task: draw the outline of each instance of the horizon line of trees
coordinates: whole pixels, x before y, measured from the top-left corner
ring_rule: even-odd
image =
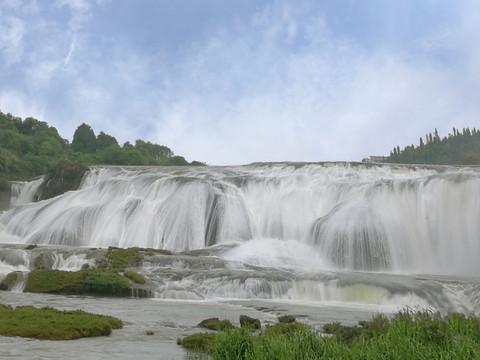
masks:
[[[435,127],[434,133],[428,133],[423,137],[419,137],[419,145],[415,146],[414,144],[405,147],[402,151],[399,146],[394,147],[390,152],[390,156],[384,162],[412,164],[428,164],[451,165],[480,165],[480,131],[475,128],[471,130],[467,127],[460,130],[453,127],[453,132],[442,138],[438,135],[438,131]]]
[[[204,165],[204,163],[196,161],[189,163],[184,157],[175,155],[173,151],[166,146],[143,141],[139,139],[133,144],[127,141],[123,145],[119,145],[116,138],[101,131],[97,136],[88,124],[84,123],[77,127],[71,143],[60,136],[56,128],[29,116],[24,120],[9,113],[5,114],[0,111],[0,177],[11,180],[16,179],[26,179],[47,174],[60,159],[67,159],[87,166],[94,165],[162,165],[167,166]]]

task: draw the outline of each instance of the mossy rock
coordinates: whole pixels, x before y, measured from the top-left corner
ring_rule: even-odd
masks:
[[[199,334],[194,334],[186,337],[182,339],[177,339],[177,344],[180,345],[189,350],[202,351],[206,353],[211,353],[213,348],[213,344],[215,340],[216,334],[212,333],[197,333]]]
[[[220,331],[224,331],[229,330],[234,328],[234,327],[229,320],[220,320],[217,318],[211,318],[203,320],[196,326],[212,330]]]
[[[259,319],[253,318],[246,315],[240,315],[239,322],[240,320],[240,326],[243,328],[247,328],[251,330],[257,330],[261,329],[261,324]]]
[[[109,247],[108,252],[108,262],[107,267],[120,271],[124,271],[128,267],[136,267],[140,266],[142,261],[143,261],[143,257],[140,252],[140,248],[130,248],[126,249]]]
[[[62,159],[57,162],[54,168],[51,169],[48,175],[44,186],[42,186],[40,198],[43,200],[55,197],[69,191],[78,189],[83,178],[88,169],[88,167],[82,164],[66,159]]]
[[[302,324],[298,323],[294,322],[296,323],[280,323],[273,325],[267,325],[264,331],[264,333],[268,335],[275,334],[287,334],[292,333],[297,331],[301,331],[306,329],[306,326]]]
[[[126,269],[123,273],[123,274],[126,278],[130,279],[136,283],[139,284],[145,284],[145,278],[140,274],[133,271],[127,270]]]
[[[357,326],[346,326],[341,324],[337,322],[334,322],[323,325],[323,330],[328,334],[333,335],[339,340],[347,344],[351,344],[354,340],[362,335],[363,329]]]
[[[168,250],[162,249],[158,249],[148,248],[143,250],[146,251],[147,255],[151,255],[150,256],[157,254],[166,255],[172,255],[172,252]]]
[[[118,329],[122,327],[122,321],[116,318],[92,314],[81,311],[62,312],[51,308],[46,308],[38,309],[30,306],[13,308],[9,306],[0,305],[0,334],[7,336],[18,336],[35,338],[53,340],[67,340],[85,337],[109,335],[113,329]]]
[[[18,273],[17,272],[13,272],[9,274],[0,282],[0,290],[5,290],[3,291],[10,290],[11,286],[16,282],[18,277]]]
[[[35,258],[34,263],[34,268],[37,269],[51,269],[55,261],[54,257],[52,253],[43,253],[41,254]]]
[[[293,323],[297,320],[296,319],[293,315],[283,315],[278,317],[278,322],[281,323]]]
[[[131,293],[130,283],[127,279],[116,272],[108,269],[87,269],[76,272],[71,272],[56,270],[46,270],[38,269],[30,271],[25,289],[26,292],[34,292],[60,294],[84,294],[95,295],[118,296],[129,296]]]

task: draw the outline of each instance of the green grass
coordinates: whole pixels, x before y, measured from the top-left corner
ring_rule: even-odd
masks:
[[[235,329],[217,333],[212,341],[211,351],[207,351],[214,360],[242,359],[249,360],[260,359],[264,360],[317,359],[373,360],[382,359],[443,359],[480,359],[480,320],[475,316],[466,316],[459,314],[450,314],[445,316],[429,311],[413,311],[407,308],[399,312],[391,320],[382,315],[377,315],[370,321],[360,322],[358,326],[345,326],[335,323],[325,325],[324,330],[329,336],[322,335],[307,327],[298,323],[282,324],[267,327],[257,335],[253,335],[246,329]]]
[[[67,340],[85,337],[109,335],[113,329],[118,329],[122,327],[121,320],[111,317],[91,314],[81,311],[62,312],[51,308],[46,308],[38,309],[30,306],[26,307],[18,307],[14,309],[8,306],[0,305],[0,334],[7,336],[18,336],[35,338],[53,340]]]

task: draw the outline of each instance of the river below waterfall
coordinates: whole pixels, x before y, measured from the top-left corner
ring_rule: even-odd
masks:
[[[239,316],[243,314],[258,318],[265,324],[276,323],[278,315],[289,314],[296,315],[299,321],[318,326],[328,322],[339,321],[345,324],[353,324],[361,320],[368,320],[375,311],[373,307],[354,306],[350,308],[342,306],[288,302],[251,300],[247,301],[232,300],[216,301],[190,301],[170,300],[101,298],[1,292],[0,301],[18,306],[31,305],[42,307],[48,306],[63,310],[81,309],[85,311],[118,317],[124,321],[124,328],[112,331],[109,337],[86,338],[69,341],[54,341],[4,337],[0,336],[0,358],[31,359],[148,359],[177,360],[186,358],[186,352],[176,342],[177,338],[206,331],[195,326],[203,319],[213,317],[231,320],[233,324],[239,325]],[[154,335],[147,335],[147,331],[152,331]]]
[[[348,324],[368,319],[376,312],[390,314],[406,306],[480,315],[480,220],[480,169],[471,167],[369,165],[343,163],[303,164],[279,163],[229,167],[95,167],[86,174],[79,189],[48,200],[33,203],[34,195],[43,180],[15,184],[10,209],[0,214],[0,281],[12,271],[22,274],[10,292],[0,292],[0,303],[82,310],[119,317],[126,325],[108,337],[57,342],[1,337],[0,357],[38,358],[124,358],[181,359],[186,355],[175,339],[200,331],[196,326],[201,320],[211,317],[226,318],[237,324],[239,315],[244,314],[258,318],[265,324],[274,323],[278,315],[291,314],[315,328],[333,320]],[[38,257],[47,258],[52,269],[76,271],[85,266],[93,267],[108,247],[135,247],[168,250],[171,254],[156,252],[146,255],[135,270],[145,276],[151,299],[127,299],[29,294],[23,292],[26,277]]]

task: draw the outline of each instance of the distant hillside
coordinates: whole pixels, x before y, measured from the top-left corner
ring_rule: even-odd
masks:
[[[128,142],[120,146],[115,138],[102,132],[96,135],[88,124],[81,124],[76,130],[71,144],[59,135],[57,129],[43,122],[30,117],[24,119],[0,112],[0,178],[11,179],[28,179],[37,176],[55,172],[57,163],[62,159],[67,159],[85,166],[100,164],[111,165],[191,165],[181,156],[175,156],[172,150],[165,146],[139,140],[132,144]],[[203,165],[195,161],[193,165]]]
[[[453,134],[449,134],[441,139],[436,128],[433,133],[426,134],[425,139],[421,137],[418,146],[410,145],[401,150],[399,145],[390,152],[390,156],[384,162],[396,163],[415,164],[430,164],[453,165],[480,165],[480,130],[465,128],[461,132],[453,127]]]

